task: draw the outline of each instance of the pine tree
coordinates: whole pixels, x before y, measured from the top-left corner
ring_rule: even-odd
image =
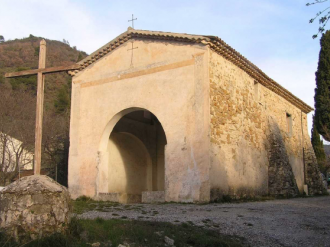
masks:
[[[319,56],[318,68],[316,74],[316,86],[314,99],[315,101],[315,126],[318,132],[322,135],[325,140],[330,141],[330,31],[327,31],[324,35],[323,33],[321,40],[320,39],[321,48]]]
[[[327,169],[326,168],[326,156],[324,150],[323,143],[324,142],[320,140],[320,136],[314,124],[315,124],[315,116],[313,119],[313,126],[311,136],[311,140],[312,144],[317,160],[320,170],[323,173],[325,173]]]

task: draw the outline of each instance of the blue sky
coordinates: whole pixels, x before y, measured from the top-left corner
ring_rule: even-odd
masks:
[[[317,68],[319,48],[319,38],[312,40],[312,35],[316,33],[318,26],[317,22],[309,25],[309,21],[325,4],[306,7],[307,0],[231,0],[206,0],[202,1],[190,0],[137,0],[133,1],[127,0],[116,1],[106,0],[0,0],[0,34],[7,39],[24,38],[30,34],[56,40],[68,40],[71,46],[75,46],[81,50],[91,53],[127,29],[132,13],[139,19],[135,22],[135,29],[164,31],[218,36],[260,68],[273,79],[310,105],[314,107],[315,72]],[[309,128],[311,128],[311,120],[312,114],[309,114]]]

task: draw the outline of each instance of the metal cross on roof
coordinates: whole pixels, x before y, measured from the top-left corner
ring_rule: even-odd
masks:
[[[132,27],[134,30],[134,20],[137,20],[137,18],[134,19],[134,15],[132,13],[132,19],[130,20],[128,20],[128,22],[132,22]]]

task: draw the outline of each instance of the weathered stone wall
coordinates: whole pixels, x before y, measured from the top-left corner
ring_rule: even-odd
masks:
[[[210,131],[211,141],[211,149],[210,153],[211,165],[211,200],[219,199],[224,194],[229,194],[233,196],[253,196],[257,194],[267,194],[268,180],[267,153],[264,147],[264,138],[266,130],[265,124],[268,120],[262,113],[262,106],[255,99],[253,93],[254,80],[243,71],[214,52],[210,52],[210,101],[211,127]]]
[[[298,193],[298,189],[302,194],[304,185],[304,173],[303,148],[310,151],[311,144],[307,131],[306,114],[283,98],[258,83],[244,71],[214,52],[210,50],[210,97],[211,125],[210,129],[211,143],[210,159],[211,163],[211,199],[216,200],[224,194],[241,197],[246,196],[264,195],[270,193],[274,195],[294,195]],[[315,168],[315,163],[310,166]]]
[[[269,121],[268,141],[266,147],[268,151],[268,160],[269,164],[268,171],[268,189],[269,195],[273,196],[277,196],[290,197],[298,195],[299,193],[296,181],[290,162],[282,135],[280,130],[275,120],[271,117]]]

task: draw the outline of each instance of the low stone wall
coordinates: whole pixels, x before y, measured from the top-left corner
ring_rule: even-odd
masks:
[[[35,239],[55,233],[55,232],[64,233],[70,220],[69,214],[70,212],[70,196],[68,190],[47,176],[35,175],[22,178],[4,188],[0,193],[0,227],[6,234],[15,238],[17,242],[24,242],[31,239]]]
[[[141,195],[137,194],[118,193],[99,193],[97,197],[96,196],[96,200],[107,201],[122,203],[141,203]]]
[[[142,203],[161,203],[165,202],[165,192],[163,191],[144,191],[146,192],[142,192]]]

